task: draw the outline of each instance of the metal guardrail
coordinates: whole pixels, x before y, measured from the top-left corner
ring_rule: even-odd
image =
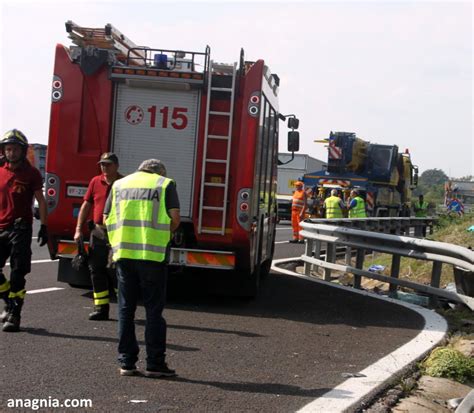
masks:
[[[305,221],[315,224],[326,224],[360,229],[364,230],[404,235],[409,235],[414,230],[415,236],[420,237],[422,236],[423,228],[429,229],[429,233],[433,234],[433,226],[439,218],[430,216],[421,218],[411,217],[379,217],[357,218],[335,218],[330,219],[322,218],[312,218]]]
[[[331,281],[331,270],[352,273],[354,277],[354,288],[361,288],[361,277],[366,277],[389,283],[389,295],[395,295],[398,286],[404,286],[430,295],[432,304],[437,305],[437,297],[442,297],[450,301],[464,304],[474,311],[474,297],[441,289],[440,284],[442,264],[453,265],[455,277],[470,281],[467,285],[472,286],[474,274],[474,252],[466,248],[450,244],[409,237],[381,233],[331,225],[316,223],[312,220],[300,223],[303,229],[300,233],[307,240],[305,254],[300,257],[305,263],[305,275],[310,275],[312,266],[324,268],[324,281]],[[406,257],[433,262],[430,285],[424,285],[411,281],[399,279],[401,257]],[[389,276],[368,271],[363,269],[365,255],[368,250],[391,254],[392,260]],[[336,263],[336,246],[346,246],[345,265]],[[321,246],[323,242],[327,244],[324,259],[321,255]],[[354,251],[356,260],[355,267],[351,265]]]

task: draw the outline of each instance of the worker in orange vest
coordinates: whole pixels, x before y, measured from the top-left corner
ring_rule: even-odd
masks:
[[[306,193],[303,188],[303,182],[299,181],[295,181],[295,189],[292,200],[291,217],[293,232],[293,238],[288,242],[293,243],[304,243],[303,237],[299,233],[301,228],[300,226],[300,222],[303,218],[306,210],[307,202],[307,197]]]

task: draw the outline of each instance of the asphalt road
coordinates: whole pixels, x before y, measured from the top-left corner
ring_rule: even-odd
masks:
[[[27,284],[28,291],[56,287],[62,289],[27,294],[22,323],[22,331],[18,333],[0,333],[0,411],[31,411],[31,409],[8,409],[9,399],[90,399],[93,407],[86,409],[42,409],[38,411],[155,412],[159,411],[188,412],[289,412],[296,411],[344,381],[343,373],[356,373],[413,338],[423,325],[423,319],[416,313],[392,304],[350,293],[287,275],[272,273],[265,281],[257,299],[251,300],[212,296],[189,286],[186,280],[176,281],[165,312],[168,325],[168,364],[177,370],[179,377],[166,380],[141,377],[120,377],[116,363],[117,321],[99,322],[87,321],[87,315],[92,307],[91,292],[72,288],[56,281],[57,262],[40,262],[33,265]],[[276,258],[299,256],[305,246],[285,243],[291,236],[291,226],[283,224],[278,226]],[[136,326],[141,348],[139,367],[144,368],[144,309],[139,307]],[[48,260],[47,249],[37,247],[34,240],[34,260]],[[116,304],[112,304],[112,314],[116,319]]]

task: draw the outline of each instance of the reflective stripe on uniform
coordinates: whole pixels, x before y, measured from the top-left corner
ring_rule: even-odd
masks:
[[[110,303],[110,301],[108,297],[107,298],[99,299],[94,299],[94,305],[97,306],[108,304]]]
[[[93,294],[94,298],[101,298],[108,297],[109,293],[109,291],[107,290],[99,292],[94,292]]]
[[[23,290],[16,292],[12,292],[11,290],[7,298],[19,298],[24,299],[25,295],[26,295],[26,290],[24,289]]]
[[[2,293],[6,292],[10,290],[10,283],[8,280],[6,281],[2,284],[0,284],[0,293]]]
[[[159,224],[154,221],[150,222],[150,221],[135,220],[127,219],[126,220],[122,220],[116,223],[112,224],[108,227],[108,231],[113,231],[123,226],[135,227],[152,228],[162,230],[167,230],[170,226],[166,224]]]

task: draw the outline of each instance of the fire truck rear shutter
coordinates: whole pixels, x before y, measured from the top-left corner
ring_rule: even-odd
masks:
[[[118,84],[117,89],[115,112],[115,124],[113,144],[113,150],[120,159],[120,171],[126,174],[136,171],[139,165],[143,160],[153,158],[159,159],[165,164],[168,176],[176,181],[182,217],[191,217],[195,167],[199,94],[199,90],[192,90],[186,91],[136,87],[132,87],[126,84]]]

